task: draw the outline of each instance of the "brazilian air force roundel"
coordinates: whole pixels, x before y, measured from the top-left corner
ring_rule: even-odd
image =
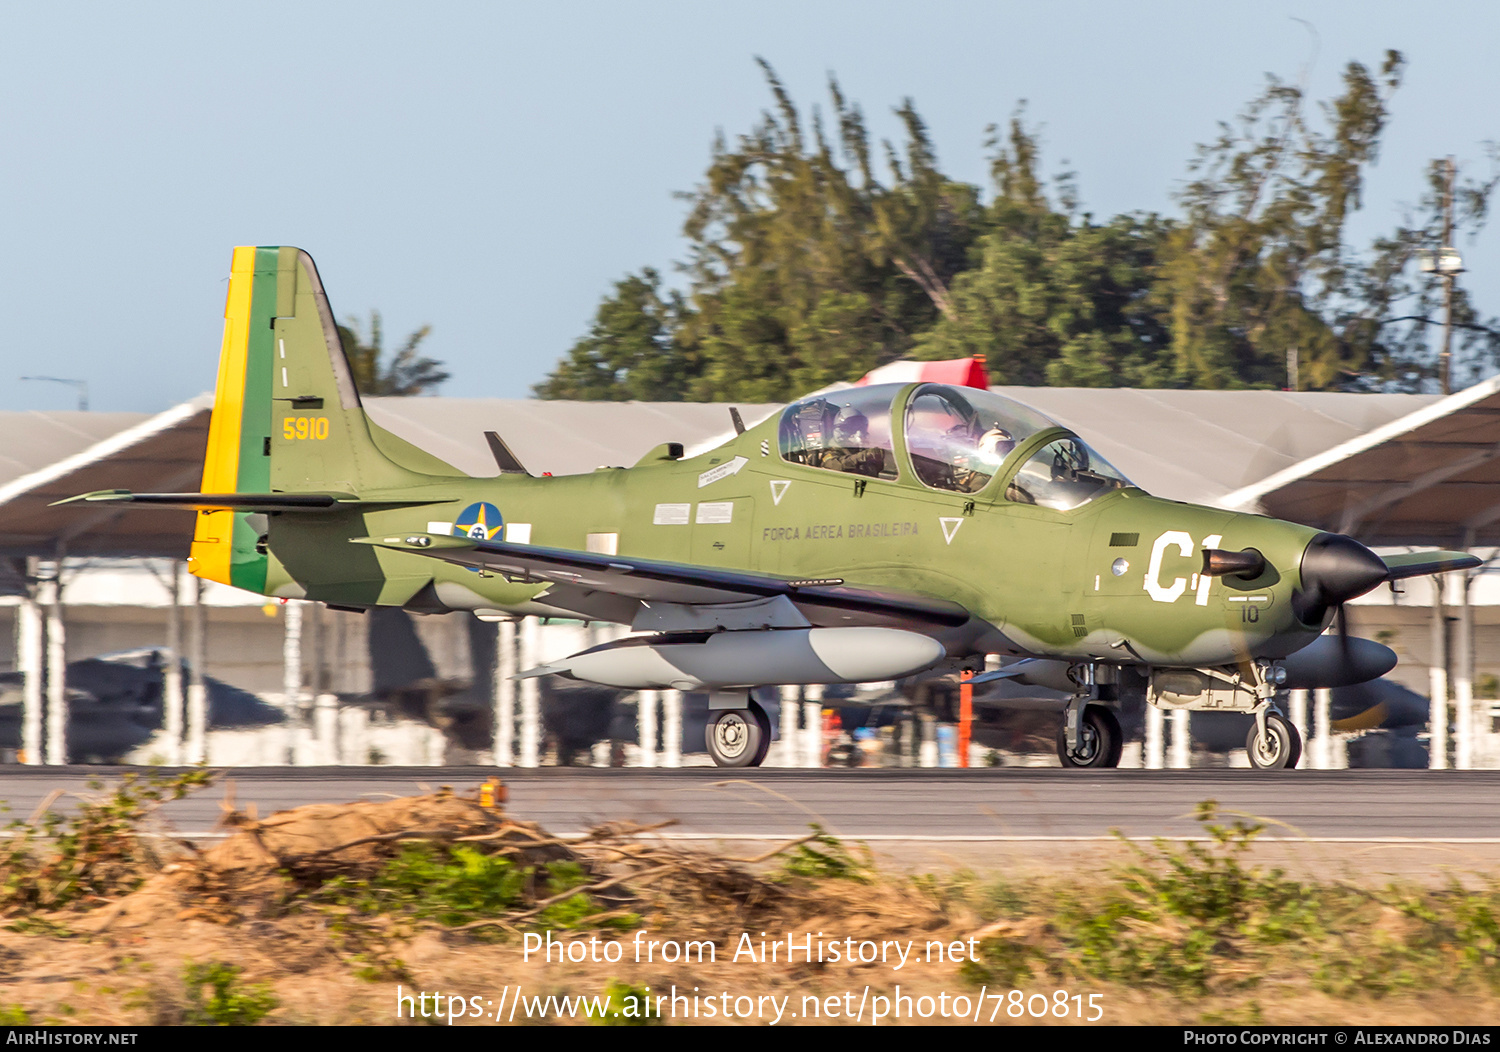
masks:
[[[497,507],[488,503],[476,503],[467,507],[456,519],[453,529],[455,535],[477,540],[493,540],[499,535],[504,523],[503,517]]]

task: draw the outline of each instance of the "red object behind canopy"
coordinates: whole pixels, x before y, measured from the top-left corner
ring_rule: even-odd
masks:
[[[903,360],[891,363],[873,370],[857,381],[856,385],[891,383],[929,382],[988,389],[988,381],[984,358],[980,356],[942,361],[925,361]]]

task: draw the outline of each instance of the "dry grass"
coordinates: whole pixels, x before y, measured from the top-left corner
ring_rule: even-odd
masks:
[[[176,858],[102,842],[101,858],[138,860],[134,882],[111,876],[119,895],[81,898],[60,909],[10,904],[0,934],[0,1021],[128,1025],[261,1019],[271,1023],[388,1024],[397,1021],[398,992],[459,998],[492,1016],[505,996],[623,994],[791,998],[783,1009],[807,1021],[804,998],[835,998],[851,1010],[866,998],[984,996],[981,1021],[1031,1023],[1008,1016],[999,993],[1096,995],[1106,1023],[1479,1024],[1500,1016],[1500,977],[1488,939],[1497,893],[1295,885],[1241,863],[1253,837],[1225,839],[1207,860],[1147,853],[1132,873],[1099,873],[1089,882],[1026,878],[1010,882],[953,872],[916,878],[878,873],[868,858],[816,832],[764,855],[737,858],[683,849],[642,827],[606,826],[582,837],[560,838],[467,795],[444,793],[398,800],[307,807],[266,817],[228,809],[224,822],[235,834],[207,851],[184,846]],[[742,937],[757,951],[791,933],[845,946],[888,944],[886,962],[746,959]],[[614,943],[620,962],[527,959],[527,945],[544,933],[598,956]],[[712,961],[634,960],[635,946],[712,941]],[[917,960],[929,946],[981,948],[978,962]],[[894,943],[911,944],[913,957],[896,969]],[[545,1022],[585,1021],[553,1006]],[[770,1021],[763,1001],[751,1021]]]

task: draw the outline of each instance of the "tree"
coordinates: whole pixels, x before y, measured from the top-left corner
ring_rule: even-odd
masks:
[[[378,311],[371,310],[368,338],[359,331],[359,322],[352,318],[338,328],[341,345],[349,362],[356,386],[361,394],[376,396],[405,396],[429,393],[449,379],[450,375],[438,361],[419,355],[418,346],[430,334],[431,326],[424,326],[407,337],[400,350],[387,362],[382,344],[383,336],[381,320]]]
[[[831,121],[816,107],[805,120],[772,69],[760,61],[775,104],[733,145],[720,134],[704,182],[687,199],[685,290],[667,295],[654,270],[627,277],[601,304],[590,332],[536,391],[541,397],[785,400],[906,356],[933,359],[984,355],[996,381],[1020,384],[1226,388],[1286,386],[1290,354],[1296,355],[1299,389],[1421,389],[1436,374],[1433,334],[1442,323],[1439,280],[1416,272],[1415,260],[1443,243],[1443,186],[1437,174],[1418,214],[1361,253],[1347,243],[1347,219],[1361,206],[1366,168],[1375,162],[1405,61],[1390,50],[1377,70],[1350,61],[1337,97],[1312,107],[1303,88],[1271,77],[1264,92],[1195,155],[1174,218],[1135,212],[1100,221],[1080,210],[1072,177],[1042,178],[1040,139],[1018,110],[1003,135],[991,129],[993,197],[942,174],[928,130],[909,98],[896,109],[905,141],[872,143],[861,111],[830,77]],[[1500,364],[1500,321],[1486,320],[1459,287],[1454,303],[1456,377],[1474,378]],[[1473,231],[1481,226],[1498,178],[1458,186],[1456,227]]]
[[[589,335],[576,342],[567,356],[547,379],[533,388],[537,397],[549,399],[678,401],[684,398],[689,382],[696,376],[695,364],[676,339],[683,307],[679,294],[662,297],[658,272],[648,268],[617,283],[614,294],[601,303]]]
[[[1400,83],[1403,58],[1390,50],[1377,75],[1358,62],[1350,62],[1343,73],[1343,93],[1322,109],[1328,128],[1320,131],[1306,118],[1304,90],[1272,77],[1266,90],[1214,142],[1201,146],[1189,172],[1195,176],[1178,196],[1184,212],[1163,243],[1157,295],[1170,318],[1175,381],[1195,387],[1283,386],[1288,352],[1296,349],[1304,387],[1339,387],[1372,365],[1368,325],[1360,325],[1359,291],[1370,292],[1359,264],[1346,249],[1343,232],[1348,215],[1360,206],[1364,167],[1375,162],[1391,95]]]
[[[951,307],[917,342],[916,356],[935,360],[982,354],[994,382],[1031,385],[1116,386],[1163,386],[1172,380],[1166,357],[1169,335],[1165,321],[1149,300],[1158,247],[1166,227],[1156,216],[1120,216],[1100,226],[1089,215],[1076,216],[1076,196],[1069,176],[1057,179],[1058,208],[1051,203],[1039,173],[1040,147],[1036,132],[1028,130],[1018,109],[1004,139],[991,127],[995,196],[986,214],[988,230],[973,248],[973,265],[952,280]]]
[[[947,285],[964,265],[981,220],[977,189],[941,175],[926,128],[909,99],[896,112],[907,134],[902,150],[883,142],[889,186],[875,175],[872,147],[861,111],[845,99],[835,79],[829,84],[836,139],[825,132],[820,111],[814,110],[809,129],[772,69],[760,62],[777,105],[732,149],[719,139],[706,183],[690,196],[692,208],[684,230],[691,243],[691,316],[685,319],[685,339],[699,351],[704,373],[692,390],[697,398],[779,400],[838,381],[846,381],[909,353],[915,336],[950,306]]]
[[[686,295],[665,298],[654,271],[627,279],[600,305],[592,331],[536,390],[541,397],[689,397],[697,399],[777,400],[853,377],[909,353],[914,339],[948,305],[947,285],[964,266],[982,217],[976,188],[942,177],[924,125],[909,100],[896,111],[908,135],[902,150],[884,143],[890,186],[883,186],[874,175],[873,151],[860,110],[845,100],[835,79],[829,83],[837,132],[830,138],[816,109],[808,127],[771,67],[761,61],[776,107],[731,148],[721,135],[703,185],[685,197],[691,204],[684,231],[690,243]]]

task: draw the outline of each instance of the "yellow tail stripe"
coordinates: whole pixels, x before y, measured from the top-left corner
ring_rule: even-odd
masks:
[[[253,296],[256,247],[235,248],[225,312],[225,322],[218,376],[200,493],[225,493],[237,491],[241,429],[243,417],[251,305]],[[228,584],[230,580],[231,542],[235,515],[227,511],[199,512],[189,565],[195,575]]]

